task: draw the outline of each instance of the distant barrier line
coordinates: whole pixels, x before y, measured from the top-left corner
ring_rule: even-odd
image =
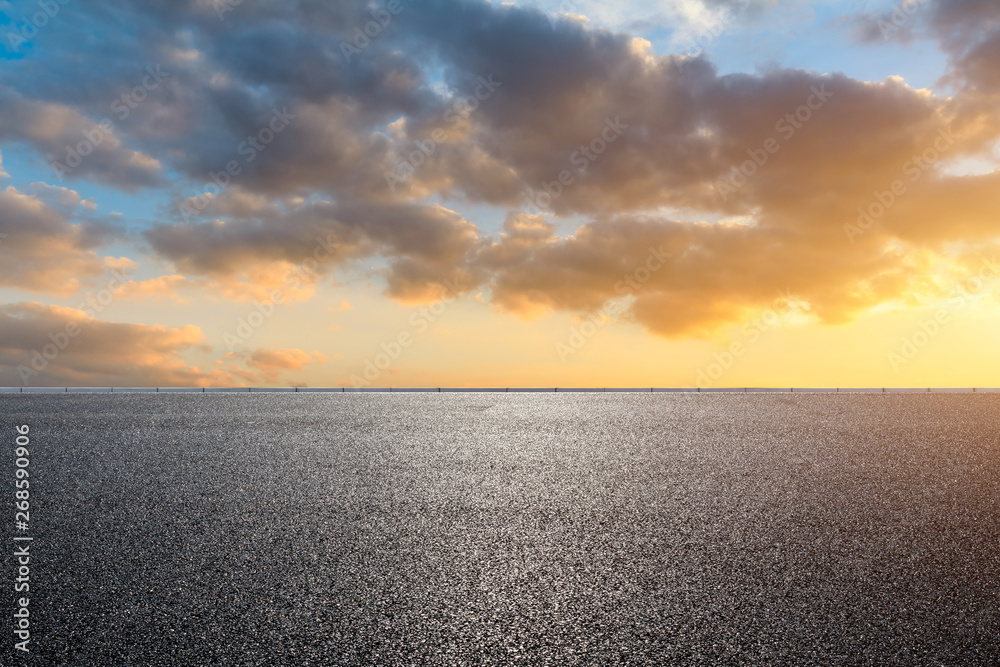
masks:
[[[669,388],[533,388],[527,387],[509,388],[447,387],[425,388],[292,388],[179,388],[175,387],[143,388],[62,387],[58,388],[32,387],[0,387],[0,394],[25,393],[32,394],[79,393],[1000,393],[1000,388],[846,388]]]

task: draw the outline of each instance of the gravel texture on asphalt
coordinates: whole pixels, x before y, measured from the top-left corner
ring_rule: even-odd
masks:
[[[13,515],[14,425],[31,427],[31,662],[17,656],[7,629],[0,664],[65,665],[1000,665],[1000,395],[660,395],[642,394],[150,395],[0,396],[1,485]],[[6,605],[13,609],[12,515],[4,549]]]

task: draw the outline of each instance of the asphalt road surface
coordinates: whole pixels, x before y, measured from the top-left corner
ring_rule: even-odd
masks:
[[[0,395],[1,485],[13,516],[15,425],[30,425],[31,534],[30,659],[17,651],[9,619],[0,656],[2,665],[619,665],[998,665],[1000,649],[1000,395],[324,394],[181,395]],[[6,524],[2,582],[8,611],[15,609],[14,516]]]

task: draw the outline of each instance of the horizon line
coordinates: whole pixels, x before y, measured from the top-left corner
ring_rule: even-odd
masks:
[[[726,387],[710,388],[688,387],[597,388],[569,387],[429,387],[425,388],[373,387],[364,388],[346,387],[315,388],[305,387],[75,387],[0,387],[0,394],[110,393],[1000,393],[1000,388],[968,387],[882,387],[820,388],[756,387]]]

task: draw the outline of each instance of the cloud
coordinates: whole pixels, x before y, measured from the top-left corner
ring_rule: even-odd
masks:
[[[193,283],[185,275],[171,275],[161,276],[140,281],[128,281],[114,289],[114,298],[125,301],[142,301],[160,299],[170,300],[182,304],[188,303],[188,299],[183,298],[180,293],[182,289],[194,287]]]
[[[789,230],[771,226],[758,227],[736,224],[690,223],[625,215],[589,223],[568,237],[557,237],[551,224],[537,217],[518,216],[507,219],[505,234],[480,256],[495,277],[491,285],[494,305],[507,312],[531,315],[547,309],[596,314],[616,300],[623,303],[619,311],[654,333],[668,337],[709,337],[725,325],[742,322],[781,299],[801,303],[810,315],[827,324],[841,324],[878,305],[900,302],[916,291],[934,291],[925,281],[929,270],[959,273],[998,252],[992,241],[970,241],[962,255],[950,257],[942,252],[908,253],[901,248],[886,251],[874,246],[867,252],[851,252],[845,238],[823,229]]]
[[[967,86],[967,92],[1000,93],[1000,5],[990,0],[907,0],[881,12],[863,12],[846,17],[845,22],[851,27],[854,37],[864,43],[899,43],[907,45],[921,38],[936,39],[951,59],[952,68],[941,83],[954,83]]]
[[[96,278],[105,272],[104,263],[94,250],[104,237],[104,231],[85,224],[71,224],[64,213],[43,202],[39,197],[22,193],[12,186],[0,191],[0,285],[28,291],[68,296],[78,292],[84,281]],[[74,199],[76,192],[59,190],[58,195],[65,201]],[[42,190],[44,197],[55,190]]]
[[[0,178],[9,178],[10,175],[5,170],[3,166],[3,160],[2,153],[0,153]]]
[[[104,258],[104,264],[109,268],[123,273],[134,270],[138,268],[138,264],[126,256],[117,258],[110,256]]]
[[[777,290],[795,290],[823,322],[836,323],[904,297],[926,267],[918,258],[983,253],[992,247],[998,175],[954,176],[946,168],[959,159],[983,156],[1000,136],[997,4],[980,0],[931,4],[913,19],[913,30],[936,36],[951,58],[954,95],[914,89],[898,77],[872,82],[790,68],[722,76],[705,55],[656,54],[648,41],[603,26],[663,17],[679,26],[676,39],[732,15],[734,23],[754,20],[776,3],[690,0],[639,6],[586,3],[578,12],[601,20],[549,20],[542,12],[505,3],[447,0],[413,3],[363,50],[347,59],[339,46],[370,18],[363,3],[279,2],[242,4],[220,22],[210,2],[111,2],[64,7],[71,20],[52,25],[45,59],[27,55],[16,70],[0,73],[0,139],[27,142],[44,155],[61,152],[90,132],[142,71],[135,63],[162,63],[171,77],[128,115],[74,173],[128,190],[172,181],[167,205],[142,238],[155,257],[174,264],[176,272],[120,287],[123,298],[169,297],[190,285],[229,299],[309,298],[334,271],[358,270],[383,277],[388,297],[404,302],[434,301],[445,289],[462,293],[484,286],[499,309],[520,314],[550,309],[587,312],[618,298],[630,298],[628,316],[663,336],[700,335],[772,301]],[[97,270],[94,227],[67,222],[81,202],[74,191],[46,186],[0,196],[5,254],[19,232],[26,259],[12,254],[0,270],[0,283],[68,292]],[[623,294],[614,287],[662,246],[670,256],[642,288]],[[74,46],[110,16],[135,30],[110,35],[102,48],[82,53]],[[510,214],[502,235],[493,237],[472,213],[487,206]],[[894,202],[855,238],[844,232],[888,192]],[[264,148],[247,149],[278,113],[290,121]],[[85,69],[87,86],[65,85]]]
[[[411,6],[359,55],[349,60],[328,44],[350,38],[352,27],[368,20],[363,7],[348,3],[274,3],[266,8],[242,5],[222,22],[201,3],[180,3],[170,14],[157,7],[121,1],[88,11],[82,27],[109,13],[126,17],[138,27],[134,40],[115,35],[122,61],[165,62],[171,73],[162,95],[146,101],[121,126],[121,135],[184,176],[191,189],[182,201],[215,187],[211,180],[233,162],[239,171],[201,213],[201,217],[246,217],[286,198],[325,192],[332,201],[401,205],[438,196],[504,207],[518,207],[568,170],[575,182],[551,204],[557,214],[590,214],[690,204],[786,114],[800,105],[821,77],[796,70],[774,70],[760,76],[719,76],[705,58],[657,57],[646,43],[627,34],[570,22],[549,23],[539,11],[508,5],[437,0]],[[879,89],[842,76],[829,78],[852,100],[839,126],[809,130],[817,138],[825,132],[850,139],[843,149],[861,153],[869,141],[898,141],[906,129],[881,122],[889,111],[943,113],[947,99],[926,99],[902,86]],[[96,119],[130,77],[115,69],[116,80],[96,65],[91,76],[96,102],[67,97],[65,87],[21,83],[38,102],[9,93],[21,105],[44,105],[7,122],[20,136],[46,134],[32,129],[29,116],[60,116],[62,126],[84,123],[77,113]],[[719,12],[761,13],[773,2],[659,2],[655,9],[693,26],[715,21]],[[245,152],[247,139],[266,127],[276,108],[295,117],[263,150]],[[595,160],[582,160],[588,146],[599,145],[608,120],[620,119],[628,129]],[[422,163],[394,192],[385,179],[414,154]],[[485,101],[474,100],[481,77],[491,77],[503,85]],[[454,114],[455,103],[471,99],[479,107],[462,117]],[[419,155],[436,130],[445,133],[428,157]],[[787,169],[769,167],[776,181],[800,165],[786,159]],[[57,71],[69,55],[57,49],[48,57]],[[875,112],[874,122],[857,124],[859,115]],[[636,17],[636,7],[615,10]],[[710,191],[701,208],[714,206]],[[26,73],[39,66],[29,59]],[[284,19],[269,23],[277,11]]]
[[[79,310],[36,303],[0,304],[0,386],[107,386],[124,387],[139,386],[160,387],[183,386],[240,386],[279,382],[282,375],[301,370],[309,365],[326,363],[329,359],[320,352],[307,353],[297,349],[258,349],[242,355],[228,354],[229,364],[220,359],[212,370],[204,371],[183,361],[184,354],[193,350],[207,352],[212,349],[204,344],[205,336],[197,326],[173,327],[115,323],[98,320]]]
[[[932,32],[951,55],[953,60],[953,70],[947,78],[952,81],[962,82],[973,91],[993,96],[1000,94],[1000,17],[1000,6],[987,0],[959,0],[951,2],[938,2],[933,5],[929,14]],[[995,106],[996,100],[994,96],[992,100]]]
[[[93,122],[75,109],[64,105],[27,99],[8,87],[0,85],[0,141],[24,141],[33,145],[46,159],[59,177],[73,179],[84,177],[128,190],[165,184],[159,161],[151,156],[127,148],[111,126]]]
[[[685,40],[715,27],[724,19],[745,19],[756,15],[776,4],[769,0],[660,0],[652,2],[638,0],[610,3],[593,0],[539,0],[538,2],[520,3],[526,6],[534,6],[558,16],[583,17],[605,28],[642,32],[657,29],[668,29],[674,31],[675,41]]]
[[[468,262],[479,241],[476,227],[457,214],[441,206],[350,204],[337,205],[322,201],[305,203],[279,215],[182,225],[159,225],[148,231],[146,237],[155,251],[178,266],[187,274],[204,275],[219,279],[237,278],[248,285],[273,289],[298,289],[315,283],[322,274],[360,259],[380,254],[388,258],[390,264],[385,271],[388,295],[404,301],[433,300],[447,284],[470,284]],[[284,268],[264,283],[267,267]]]
[[[61,186],[54,186],[41,182],[37,182],[29,185],[28,190],[34,197],[52,207],[63,211],[68,214],[74,212],[82,203],[82,199],[78,192]]]
[[[336,312],[349,311],[354,310],[354,306],[347,301],[343,301],[337,306],[328,306],[327,310],[332,312]]]
[[[219,370],[206,372],[186,364],[181,356],[191,349],[207,350],[203,343],[204,336],[197,326],[187,326],[179,328],[106,322],[90,317],[82,311],[36,303],[0,304],[0,384],[7,386],[230,386],[236,383],[231,375]]]
[[[757,76],[738,74],[720,76],[707,59],[655,55],[628,36],[561,22],[555,30],[523,10],[470,3],[454,16],[432,24],[431,15],[415,17],[433,40],[424,48],[447,64],[451,89],[467,92],[485,72],[503,85],[454,131],[456,140],[441,142],[407,181],[403,193],[413,197],[461,195],[475,202],[510,208],[550,208],[556,215],[589,215],[679,207],[730,213],[772,203],[782,206],[807,192],[844,194],[844,202],[870,192],[870,185],[908,159],[906,151],[921,150],[939,128],[953,123],[963,139],[952,154],[971,154],[997,135],[996,124],[984,122],[982,104],[969,97],[945,98],[912,89],[897,78],[875,83],[790,69],[774,69]],[[780,140],[780,154],[730,201],[721,201],[715,185],[769,138]],[[404,155],[428,135],[434,124],[408,115],[392,135],[392,154]],[[793,116],[808,102],[817,100],[814,89],[833,93],[820,109],[804,109],[811,122],[804,125]]]
[[[214,99],[230,111],[216,120],[234,138],[260,125],[278,96],[245,97],[250,84],[285,93],[297,118],[252,166],[204,207],[193,224],[161,223],[145,235],[154,251],[184,272],[252,289],[304,276],[309,286],[326,273],[374,257],[384,258],[388,295],[400,301],[431,301],[450,283],[467,290],[489,283],[497,306],[522,313],[543,308],[584,310],[598,307],[614,294],[613,286],[648,250],[630,242],[667,243],[684,262],[658,275],[676,280],[670,290],[650,287],[630,312],[654,331],[672,335],[703,331],[773,298],[775,289],[800,289],[823,321],[842,322],[873,305],[900,297],[914,271],[902,258],[885,252],[886,243],[900,242],[935,253],[955,240],[986,241],[990,232],[987,211],[994,205],[990,179],[948,178],[942,169],[952,160],[978,154],[997,137],[997,124],[979,96],[940,97],[894,78],[875,83],[793,69],[721,76],[705,57],[659,56],[630,36],[571,21],[551,23],[534,11],[516,7],[441,0],[416,7],[352,63],[330,62],[330,70],[284,71],[285,56],[261,62],[249,56],[243,35],[226,36],[235,52],[214,45],[203,54],[229,64],[233,74]],[[548,217],[581,216],[591,220],[570,237],[558,239],[546,222],[515,216],[502,241],[491,241],[476,225],[442,206],[421,203],[429,197],[450,197],[511,209],[552,209]],[[946,152],[920,172],[920,182],[870,231],[850,245],[843,229],[936,143],[944,130],[952,138]],[[290,58],[314,50],[314,29],[292,14],[300,42],[261,25],[253,38]],[[222,164],[233,146],[202,140],[185,153],[184,170],[195,175]],[[437,131],[443,132],[395,192],[384,178]],[[469,113],[448,115],[455,102],[476,90],[484,76],[501,84]],[[693,24],[743,3],[671,4]],[[441,63],[443,86],[430,86],[422,61]],[[683,210],[697,223],[672,220],[658,211]],[[317,189],[330,193],[330,200],[295,199]],[[394,56],[402,46],[413,57],[406,65]],[[795,280],[772,275],[779,265]],[[755,173],[734,181],[741,168]],[[767,3],[746,8],[765,12]]]
[[[774,123],[806,101],[812,84],[838,86],[841,124],[829,119],[806,131],[819,141],[825,133],[838,138],[822,148],[843,148],[837,160],[858,159],[871,141],[899,144],[908,130],[897,121],[913,118],[919,123],[947,113],[948,100],[926,97],[901,85],[879,87],[839,76],[826,78],[796,70],[773,70],[759,76],[719,76],[706,59],[655,55],[642,39],[572,22],[549,23],[542,14],[525,8],[488,3],[439,0],[412,7],[350,62],[326,44],[347,38],[365,13],[345,2],[323,10],[310,3],[289,4],[281,25],[264,21],[276,8],[242,7],[226,16],[228,29],[196,2],[182,5],[168,18],[156,8],[121,2],[112,5],[151,33],[124,50],[140,62],[169,56],[171,107],[158,98],[137,109],[136,116],[156,108],[156,131],[146,122],[122,129],[190,180],[190,196],[218,188],[210,181],[233,162],[240,172],[197,213],[200,218],[280,217],[280,201],[325,191],[335,203],[404,205],[434,197],[451,197],[508,208],[519,207],[569,172],[575,181],[551,203],[556,214],[591,214],[697,204],[701,209],[718,208],[710,185],[774,130]],[[701,23],[724,11],[764,12],[772,3],[662,2],[657,9]],[[266,127],[276,108],[296,116],[264,150],[242,153],[248,137]],[[415,155],[419,166],[393,192],[385,180]],[[782,159],[767,169],[777,182],[802,166],[798,160]],[[484,76],[501,83],[486,101],[473,98]],[[602,136],[617,118],[623,134],[606,147]],[[477,109],[457,116],[455,103],[474,102]],[[198,56],[180,60],[174,55],[182,46]],[[102,74],[94,84],[117,92]],[[182,25],[188,29],[183,40],[171,31]],[[440,63],[439,74],[421,65],[425,62]],[[585,158],[592,145],[599,158]],[[444,139],[430,142],[436,130]],[[434,148],[423,156],[420,145]]]
[[[263,380],[269,382],[277,382],[282,373],[289,371],[299,371],[311,364],[321,364],[327,361],[326,357],[318,353],[310,354],[298,349],[257,349],[248,355],[245,361],[247,366],[259,372]]]

